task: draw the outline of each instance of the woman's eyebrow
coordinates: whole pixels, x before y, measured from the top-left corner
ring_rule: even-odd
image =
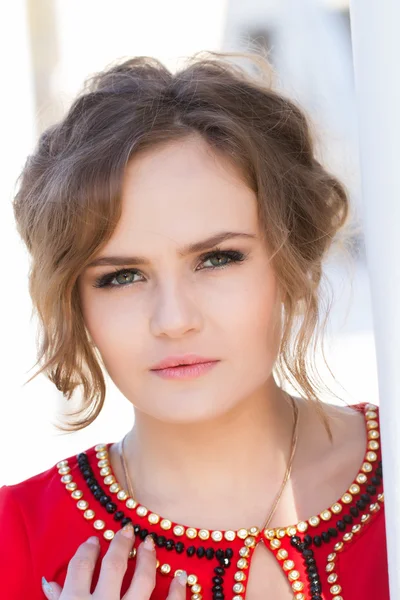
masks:
[[[256,238],[256,234],[244,232],[239,232],[223,231],[212,235],[212,236],[200,241],[188,244],[178,250],[178,254],[182,257],[208,249],[228,239],[237,237]],[[98,266],[107,266],[133,264],[150,265],[151,261],[145,257],[137,256],[100,256],[89,263],[85,268],[92,268]]]

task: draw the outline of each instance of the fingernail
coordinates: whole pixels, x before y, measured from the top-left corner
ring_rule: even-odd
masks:
[[[52,586],[48,583],[44,576],[42,576],[42,586],[44,591],[50,598],[53,597],[53,590]]]
[[[145,548],[151,551],[154,551],[155,547],[154,540],[152,536],[151,535],[147,535],[144,541],[144,544]]]
[[[131,523],[129,523],[123,527],[120,534],[129,539],[133,539],[134,531],[133,527]]]
[[[99,540],[97,536],[92,536],[87,539],[88,544],[89,543],[94,544],[98,546],[99,544]]]
[[[182,571],[177,577],[179,582],[182,586],[186,586],[187,582],[187,573],[186,571]]]

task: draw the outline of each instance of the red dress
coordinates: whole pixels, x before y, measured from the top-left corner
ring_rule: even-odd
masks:
[[[155,533],[158,564],[156,586],[150,600],[166,600],[171,579],[179,568],[186,570],[189,576],[186,596],[188,600],[245,600],[247,580],[256,543],[263,543],[281,565],[295,600],[389,600],[389,594],[378,407],[365,403],[354,406],[357,410],[364,411],[368,438],[365,459],[354,480],[338,501],[322,512],[292,526],[260,531],[256,527],[234,531],[212,531],[192,528],[165,519],[132,500],[115,479],[107,459],[107,450],[111,443],[98,445],[58,463],[48,470],[17,484],[0,488],[0,544],[1,598],[5,600],[44,600],[40,577],[64,585],[68,564],[78,547],[91,535],[97,535],[101,541],[101,557],[105,553],[114,534],[127,520],[132,520],[136,528],[135,549],[147,533]],[[131,555],[121,588],[121,596],[127,591],[135,568],[135,557]],[[92,582],[92,593],[97,582],[101,565],[98,559]]]

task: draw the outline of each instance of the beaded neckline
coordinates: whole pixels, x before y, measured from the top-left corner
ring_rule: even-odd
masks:
[[[244,539],[250,534],[256,537],[261,533],[257,526],[235,530],[212,530],[187,526],[162,517],[130,496],[120,483],[116,479],[112,470],[109,458],[109,449],[113,442],[105,444],[99,444],[94,447],[98,461],[99,473],[112,494],[116,494],[118,500],[123,501],[128,509],[135,510],[140,517],[147,517],[149,524],[155,525],[159,523],[163,530],[172,530],[175,535],[184,536],[190,539],[200,538],[202,541],[210,538],[215,542],[226,540],[231,542],[237,537]],[[374,463],[378,460],[379,440],[378,406],[367,404],[363,408],[356,404],[353,409],[364,410],[367,433],[367,445],[363,462],[356,477],[343,495],[328,508],[315,515],[292,526],[271,528],[264,532],[267,538],[271,539],[275,537],[279,538],[296,535],[317,527],[322,521],[330,521],[334,515],[339,515],[345,506],[351,504],[358,495],[362,494],[362,488],[367,482],[368,474],[372,472]]]

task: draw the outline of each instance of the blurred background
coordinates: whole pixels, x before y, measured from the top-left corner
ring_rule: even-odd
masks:
[[[343,180],[350,192],[355,222],[361,219],[361,194],[349,10],[347,0],[203,0],[201,4],[178,0],[161,1],[115,0],[111,3],[103,0],[12,0],[0,23],[0,42],[2,69],[2,92],[0,96],[1,143],[0,218],[3,262],[1,323],[2,337],[0,427],[0,485],[15,483],[49,468],[62,459],[98,443],[119,440],[134,421],[131,405],[108,379],[108,397],[102,413],[94,424],[79,433],[63,434],[52,425],[73,407],[42,374],[25,386],[36,360],[36,320],[32,318],[28,286],[29,258],[16,232],[11,204],[19,172],[42,130],[61,118],[86,78],[116,60],[136,55],[153,55],[174,71],[194,52],[202,50],[267,50],[277,74],[279,88],[302,105],[314,123],[320,157],[328,168]],[[337,381],[320,364],[327,383],[346,403],[367,401],[379,404],[375,351],[368,277],[362,229],[355,239],[351,260],[340,254],[332,255],[326,266],[326,274],[333,287],[335,298],[329,324],[326,356]],[[74,408],[80,403],[77,395]]]

